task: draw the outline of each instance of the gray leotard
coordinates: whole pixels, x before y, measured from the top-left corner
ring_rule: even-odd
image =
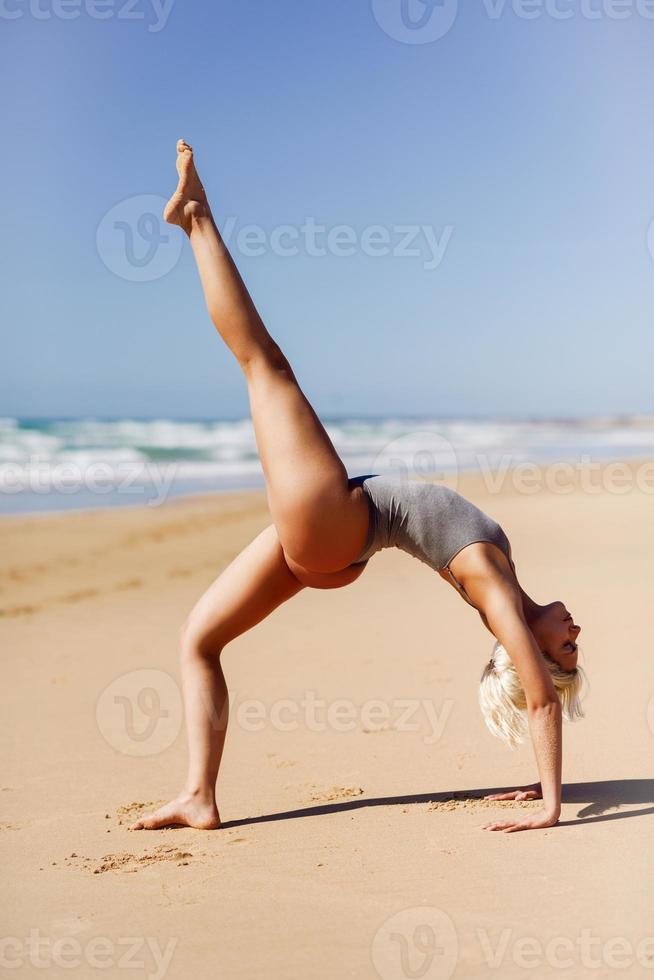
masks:
[[[351,480],[351,485],[361,485],[366,494],[369,505],[370,519],[367,540],[357,563],[365,562],[378,551],[385,548],[396,547],[419,559],[436,571],[449,571],[449,564],[460,551],[472,543],[489,542],[495,545],[511,560],[510,544],[502,528],[473,504],[451,489],[440,485],[385,476],[364,476]],[[463,591],[458,582],[451,576],[458,588]]]

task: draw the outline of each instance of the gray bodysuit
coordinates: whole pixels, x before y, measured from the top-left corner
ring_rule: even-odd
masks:
[[[447,571],[455,585],[467,599],[465,592],[449,570],[449,564],[462,549],[475,542],[488,542],[498,547],[511,562],[510,542],[502,528],[478,508],[453,490],[440,485],[385,476],[363,476],[351,480],[350,485],[361,485],[368,499],[370,518],[368,534],[364,548],[356,563],[363,563],[379,550],[396,547],[417,558],[436,571]]]

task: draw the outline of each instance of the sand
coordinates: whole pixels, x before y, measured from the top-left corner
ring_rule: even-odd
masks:
[[[654,777],[654,718],[651,623],[654,594],[654,496],[634,486],[629,492],[518,492],[511,480],[491,494],[479,478],[467,477],[458,487],[506,526],[523,584],[540,601],[563,598],[584,630],[580,641],[590,681],[585,720],[564,730],[564,808],[557,828],[506,836],[481,832],[480,823],[535,804],[493,804],[477,799],[489,790],[521,786],[537,778],[529,745],[511,753],[487,733],[478,710],[476,684],[492,643],[476,616],[436,574],[397,551],[377,556],[354,586],[335,592],[305,591],[223,654],[233,710],[218,793],[224,829],[208,833],[182,829],[130,834],[126,826],[140,813],[175,794],[183,782],[185,757],[176,645],[178,629],[195,598],[269,519],[259,492],[191,498],[163,506],[0,520],[0,616],[2,725],[2,957],[9,976],[72,976],[200,978],[376,978],[647,976],[654,972]]]

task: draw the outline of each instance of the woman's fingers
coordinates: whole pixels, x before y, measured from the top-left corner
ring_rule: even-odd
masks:
[[[509,833],[531,829],[538,829],[545,826],[551,826],[550,822],[545,821],[540,814],[535,814],[522,821],[514,820],[495,821],[482,825],[481,829],[491,831]],[[512,801],[517,802],[538,800],[542,798],[539,785],[532,788],[510,791],[502,793],[490,794],[483,798],[487,801]]]
[[[508,833],[523,830],[532,829],[532,824],[523,822],[510,822],[506,821],[483,825],[481,829],[492,831]]]
[[[558,821],[558,814],[551,813],[541,810],[521,821],[516,820],[506,821],[497,821],[485,824],[481,829],[500,832],[509,833],[522,831],[548,828],[554,826]]]
[[[504,793],[493,794],[485,796],[484,799],[490,801],[509,801],[514,800],[519,801],[540,799],[540,796],[535,790],[517,790]]]

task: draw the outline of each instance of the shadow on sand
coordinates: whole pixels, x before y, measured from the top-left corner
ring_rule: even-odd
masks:
[[[597,822],[622,819],[654,813],[654,779],[627,779],[563,784],[563,804],[583,804],[575,819],[561,820],[558,826],[572,826]],[[511,791],[514,787],[489,787],[460,791],[359,799],[321,805],[224,822],[221,829],[229,829],[263,823],[334,814],[371,807],[440,803],[455,801],[480,801],[487,795]],[[644,809],[628,809],[632,807],[643,805]],[[619,812],[609,813],[611,809]]]

